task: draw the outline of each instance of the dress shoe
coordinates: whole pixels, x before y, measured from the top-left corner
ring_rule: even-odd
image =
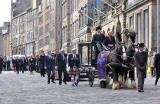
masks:
[[[53,80],[52,83],[55,83]]]
[[[75,85],[78,86],[78,83],[76,81]]]
[[[72,84],[72,87],[75,87],[75,84]]]

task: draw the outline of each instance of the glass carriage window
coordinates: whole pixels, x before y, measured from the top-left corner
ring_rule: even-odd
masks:
[[[85,46],[83,47],[82,48],[82,64],[87,65],[88,65],[88,48],[89,47]]]

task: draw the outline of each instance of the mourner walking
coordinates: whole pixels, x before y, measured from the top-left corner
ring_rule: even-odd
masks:
[[[156,74],[155,69],[155,65],[154,67],[155,63],[155,57],[156,53],[157,52],[153,51],[153,55],[151,57],[150,62],[151,72],[151,76],[154,77],[155,77]]]
[[[60,85],[62,85],[62,71],[64,76],[63,82],[66,84],[67,84],[66,80],[67,76],[66,66],[67,58],[67,54],[65,54],[64,49],[61,49],[61,54],[60,52],[57,56],[56,62],[57,60],[58,70],[59,84]]]
[[[72,49],[72,54],[69,55],[69,57],[68,62],[69,60],[70,74],[72,75],[71,79],[72,83],[72,87],[73,86],[77,85],[76,86],[78,85],[79,73],[80,61],[79,56],[80,55],[76,54],[76,48]]]
[[[147,49],[143,48],[145,47],[144,44],[145,43],[140,43],[139,46],[139,50],[136,54],[135,52],[135,60],[137,72],[138,82],[138,92],[144,92],[144,80],[146,77],[146,68],[147,70],[146,66],[147,66],[148,53]]]
[[[17,57],[16,57],[15,61],[16,65],[15,63],[16,67],[16,71],[18,75],[19,74],[20,68],[19,62],[19,58]]]
[[[30,74],[33,74],[33,72],[36,68],[36,60],[35,56],[32,56],[30,60],[29,59],[31,69],[30,70]]]
[[[154,64],[156,71],[156,75],[155,86],[157,86],[158,81],[160,77],[160,52],[156,54],[155,57],[155,62],[154,63],[156,64]]]
[[[50,84],[50,80],[52,80],[52,83],[56,83],[54,82],[55,76],[55,58],[54,54],[51,53],[51,51],[48,51],[48,54],[45,58],[45,66],[47,70],[48,82],[48,84]]]
[[[45,55],[44,51],[41,51],[41,54],[39,60],[39,65],[41,77],[45,77]]]
[[[0,56],[0,74],[2,73],[3,63],[3,59],[1,54]]]

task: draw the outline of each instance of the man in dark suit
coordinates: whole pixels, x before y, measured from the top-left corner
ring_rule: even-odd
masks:
[[[79,56],[80,55],[76,54],[76,48],[75,48],[73,49],[72,50],[72,54],[70,54],[68,60],[70,68],[70,74],[72,75],[71,80],[72,82],[72,86],[75,86],[76,85],[77,87],[78,83],[79,73],[80,61]]]
[[[45,59],[45,66],[47,70],[48,82],[49,85],[50,83],[51,78],[52,80],[52,82],[55,83],[54,81],[55,71],[55,59],[54,54],[51,53],[51,51],[48,51],[48,54]]]
[[[0,56],[0,74],[2,73],[3,63],[3,59],[1,54]]]
[[[112,31],[108,30],[108,36],[106,36],[105,41],[105,46],[110,49],[114,49],[115,48],[115,44],[116,44],[114,36],[111,34],[113,34]]]
[[[16,71],[16,60],[17,59],[13,58],[12,59],[13,69],[15,73]]]
[[[39,64],[41,77],[45,77],[45,55],[44,51],[41,51],[41,54],[39,60]]]
[[[105,38],[104,34],[101,33],[101,29],[102,30],[100,26],[99,26],[97,27],[96,28],[96,32],[97,32],[93,37],[92,42],[99,42],[104,43],[105,39]]]
[[[11,70],[10,65],[10,59],[7,59],[7,63],[6,61],[7,65],[7,71]]]
[[[19,57],[16,57],[15,61],[16,65],[15,63],[16,67],[17,74],[19,74],[20,68],[19,61]]]
[[[62,85],[62,71],[64,76],[63,82],[66,84],[67,84],[66,81],[67,76],[66,65],[67,58],[67,54],[65,54],[63,49],[62,48],[60,54],[57,55],[57,59],[56,59],[58,67],[58,71],[59,81],[59,85]]]
[[[139,46],[139,50],[136,54],[135,52],[135,60],[137,72],[138,82],[138,92],[144,92],[143,87],[144,89],[144,80],[146,77],[146,69],[148,57],[148,51],[144,49],[144,43],[140,43]]]
[[[24,58],[20,57],[19,62],[19,69],[23,74],[24,72],[23,63],[23,59]]]
[[[159,53],[155,55],[154,68],[155,66],[156,71],[156,75],[155,86],[157,86],[158,81],[160,77],[160,51]]]
[[[96,33],[94,36],[93,34],[92,43],[95,47],[96,45],[96,56],[95,56],[97,60],[98,55],[103,49],[102,43],[103,45],[105,41],[105,35],[101,33],[101,29],[102,31],[101,26],[97,26],[99,27],[96,27]]]
[[[30,72],[30,74],[33,74],[33,72],[36,68],[36,60],[35,56],[32,56],[30,60],[29,59],[31,69]]]

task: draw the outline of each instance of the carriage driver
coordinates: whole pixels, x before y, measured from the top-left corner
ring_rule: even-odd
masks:
[[[96,33],[93,37],[92,42],[99,42],[104,43],[105,38],[104,34],[101,33],[101,29],[102,31],[101,26],[97,26],[99,27],[96,27]]]
[[[78,49],[74,48],[73,47],[72,52],[69,56],[68,60],[70,68],[70,74],[72,75],[71,79],[72,83],[72,86],[75,86],[76,85],[77,87],[78,83],[79,73],[80,61],[79,56],[80,55],[76,54],[76,50]]]
[[[116,42],[115,41],[115,37],[114,37],[112,32],[109,28],[108,32],[108,36],[105,37],[105,43],[104,43],[106,47],[110,50],[114,49],[115,47]]]
[[[99,27],[96,27],[96,34],[94,34],[92,39],[92,43],[95,43],[97,47],[96,48],[96,52],[98,55],[100,51],[101,52],[103,49],[102,44],[104,44],[105,38],[104,34],[101,33],[101,26],[97,26]]]

